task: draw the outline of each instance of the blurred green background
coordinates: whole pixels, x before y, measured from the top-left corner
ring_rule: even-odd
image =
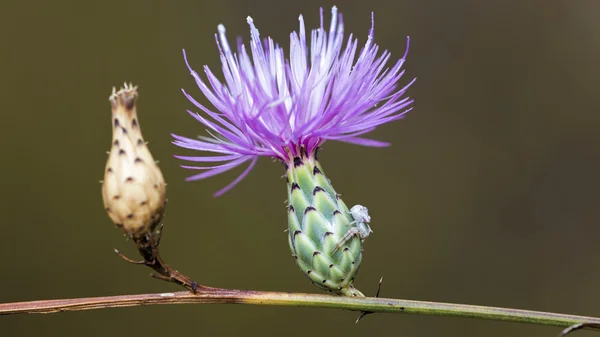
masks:
[[[337,2],[349,32],[354,32],[364,44],[370,24],[370,11],[376,11],[376,42],[397,58],[403,54],[406,34],[413,38],[403,83],[419,78],[408,94],[416,98],[415,109],[402,121],[383,126],[370,135],[394,143],[392,147],[378,150],[328,141],[321,154],[323,166],[348,205],[359,203],[369,206],[374,234],[366,241],[363,265],[356,284],[364,293],[373,294],[380,276],[386,277],[381,296],[511,307],[600,316],[600,249],[597,244],[600,233],[600,151],[599,76],[600,26],[598,1],[394,1],[374,0]],[[286,240],[285,185],[282,166],[265,158],[233,191],[215,200],[211,194],[232,180],[241,169],[200,182],[184,183],[188,174],[171,155],[184,152],[170,144],[170,132],[193,137],[205,130],[184,111],[194,108],[179,91],[181,87],[203,99],[184,64],[180,49],[184,48],[197,71],[206,63],[219,73],[219,59],[213,35],[218,23],[225,23],[231,43],[239,35],[248,40],[247,14],[252,16],[263,36],[270,35],[288,49],[290,31],[297,29],[297,16],[303,12],[309,29],[318,26],[320,5],[328,12],[332,1],[61,1],[5,1],[0,6],[2,131],[0,135],[2,190],[0,204],[2,216],[0,302],[170,291],[180,288],[148,277],[150,270],[125,263],[111,251],[115,246],[135,258],[135,249],[110,222],[103,209],[99,184],[111,138],[109,94],[125,80],[139,86],[139,111],[144,134],[169,183],[162,252],[169,263],[206,285],[261,290],[321,292],[310,284],[293,263]],[[281,335],[406,336],[555,336],[557,328],[443,317],[374,314],[354,326],[355,313],[334,310],[223,305],[181,305],[114,309],[46,315],[0,316],[1,336],[238,336]]]

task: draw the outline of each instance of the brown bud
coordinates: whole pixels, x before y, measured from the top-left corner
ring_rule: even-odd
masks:
[[[154,160],[142,135],[136,111],[137,87],[125,84],[123,88],[116,92],[113,87],[113,92],[109,99],[112,107],[112,144],[105,170],[102,192],[105,208],[112,221],[131,237],[140,237],[154,231],[161,221],[166,201],[166,189],[164,179],[161,171]]]

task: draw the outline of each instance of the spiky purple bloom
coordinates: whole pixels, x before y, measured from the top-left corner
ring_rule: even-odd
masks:
[[[322,8],[320,27],[311,32],[310,49],[307,45],[303,16],[299,16],[299,31],[290,33],[290,59],[285,58],[283,49],[270,38],[262,41],[251,17],[246,18],[251,30],[250,54],[238,38],[237,54],[232,52],[225,34],[225,26],[219,25],[216,37],[226,83],[221,83],[208,67],[204,67],[206,80],[202,79],[190,66],[184,51],[185,61],[202,92],[216,109],[212,110],[201,104],[184,90],[186,97],[207,115],[187,111],[207,128],[212,137],[201,137],[194,139],[173,135],[175,146],[217,154],[213,156],[176,156],[181,159],[196,162],[221,164],[208,166],[181,166],[193,170],[205,170],[205,172],[188,177],[187,180],[197,180],[213,176],[250,162],[246,170],[230,184],[215,194],[220,195],[230,189],[248,174],[260,156],[275,157],[288,164],[303,151],[311,156],[325,140],[336,140],[365,146],[382,147],[388,143],[360,137],[382,124],[402,118],[413,101],[403,95],[414,80],[398,90],[398,82],[405,71],[401,69],[408,51],[409,38],[404,56],[390,68],[385,66],[391,55],[387,50],[379,53],[379,47],[374,42],[374,18],[364,47],[357,53],[357,40],[350,35],[344,48],[344,27],[341,14],[333,6],[329,33],[324,29]]]

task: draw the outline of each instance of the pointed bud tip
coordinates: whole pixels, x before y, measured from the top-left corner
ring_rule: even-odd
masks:
[[[124,83],[124,86],[116,92],[114,86],[112,93],[109,97],[113,111],[115,114],[119,109],[123,109],[126,111],[131,111],[135,106],[136,100],[138,95],[137,92],[137,86],[133,86],[130,82],[130,84]]]

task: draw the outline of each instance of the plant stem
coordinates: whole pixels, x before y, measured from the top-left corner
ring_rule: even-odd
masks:
[[[58,312],[159,304],[210,304],[217,303],[267,305],[302,307],[332,308],[359,311],[366,311],[380,313],[400,313],[464,317],[566,327],[579,323],[589,323],[600,324],[600,318],[505,308],[432,302],[381,298],[367,298],[295,293],[232,290],[216,288],[207,288],[195,294],[187,291],[168,293],[130,295],[22,302],[0,304],[0,315],[4,315],[24,313],[53,313]]]

